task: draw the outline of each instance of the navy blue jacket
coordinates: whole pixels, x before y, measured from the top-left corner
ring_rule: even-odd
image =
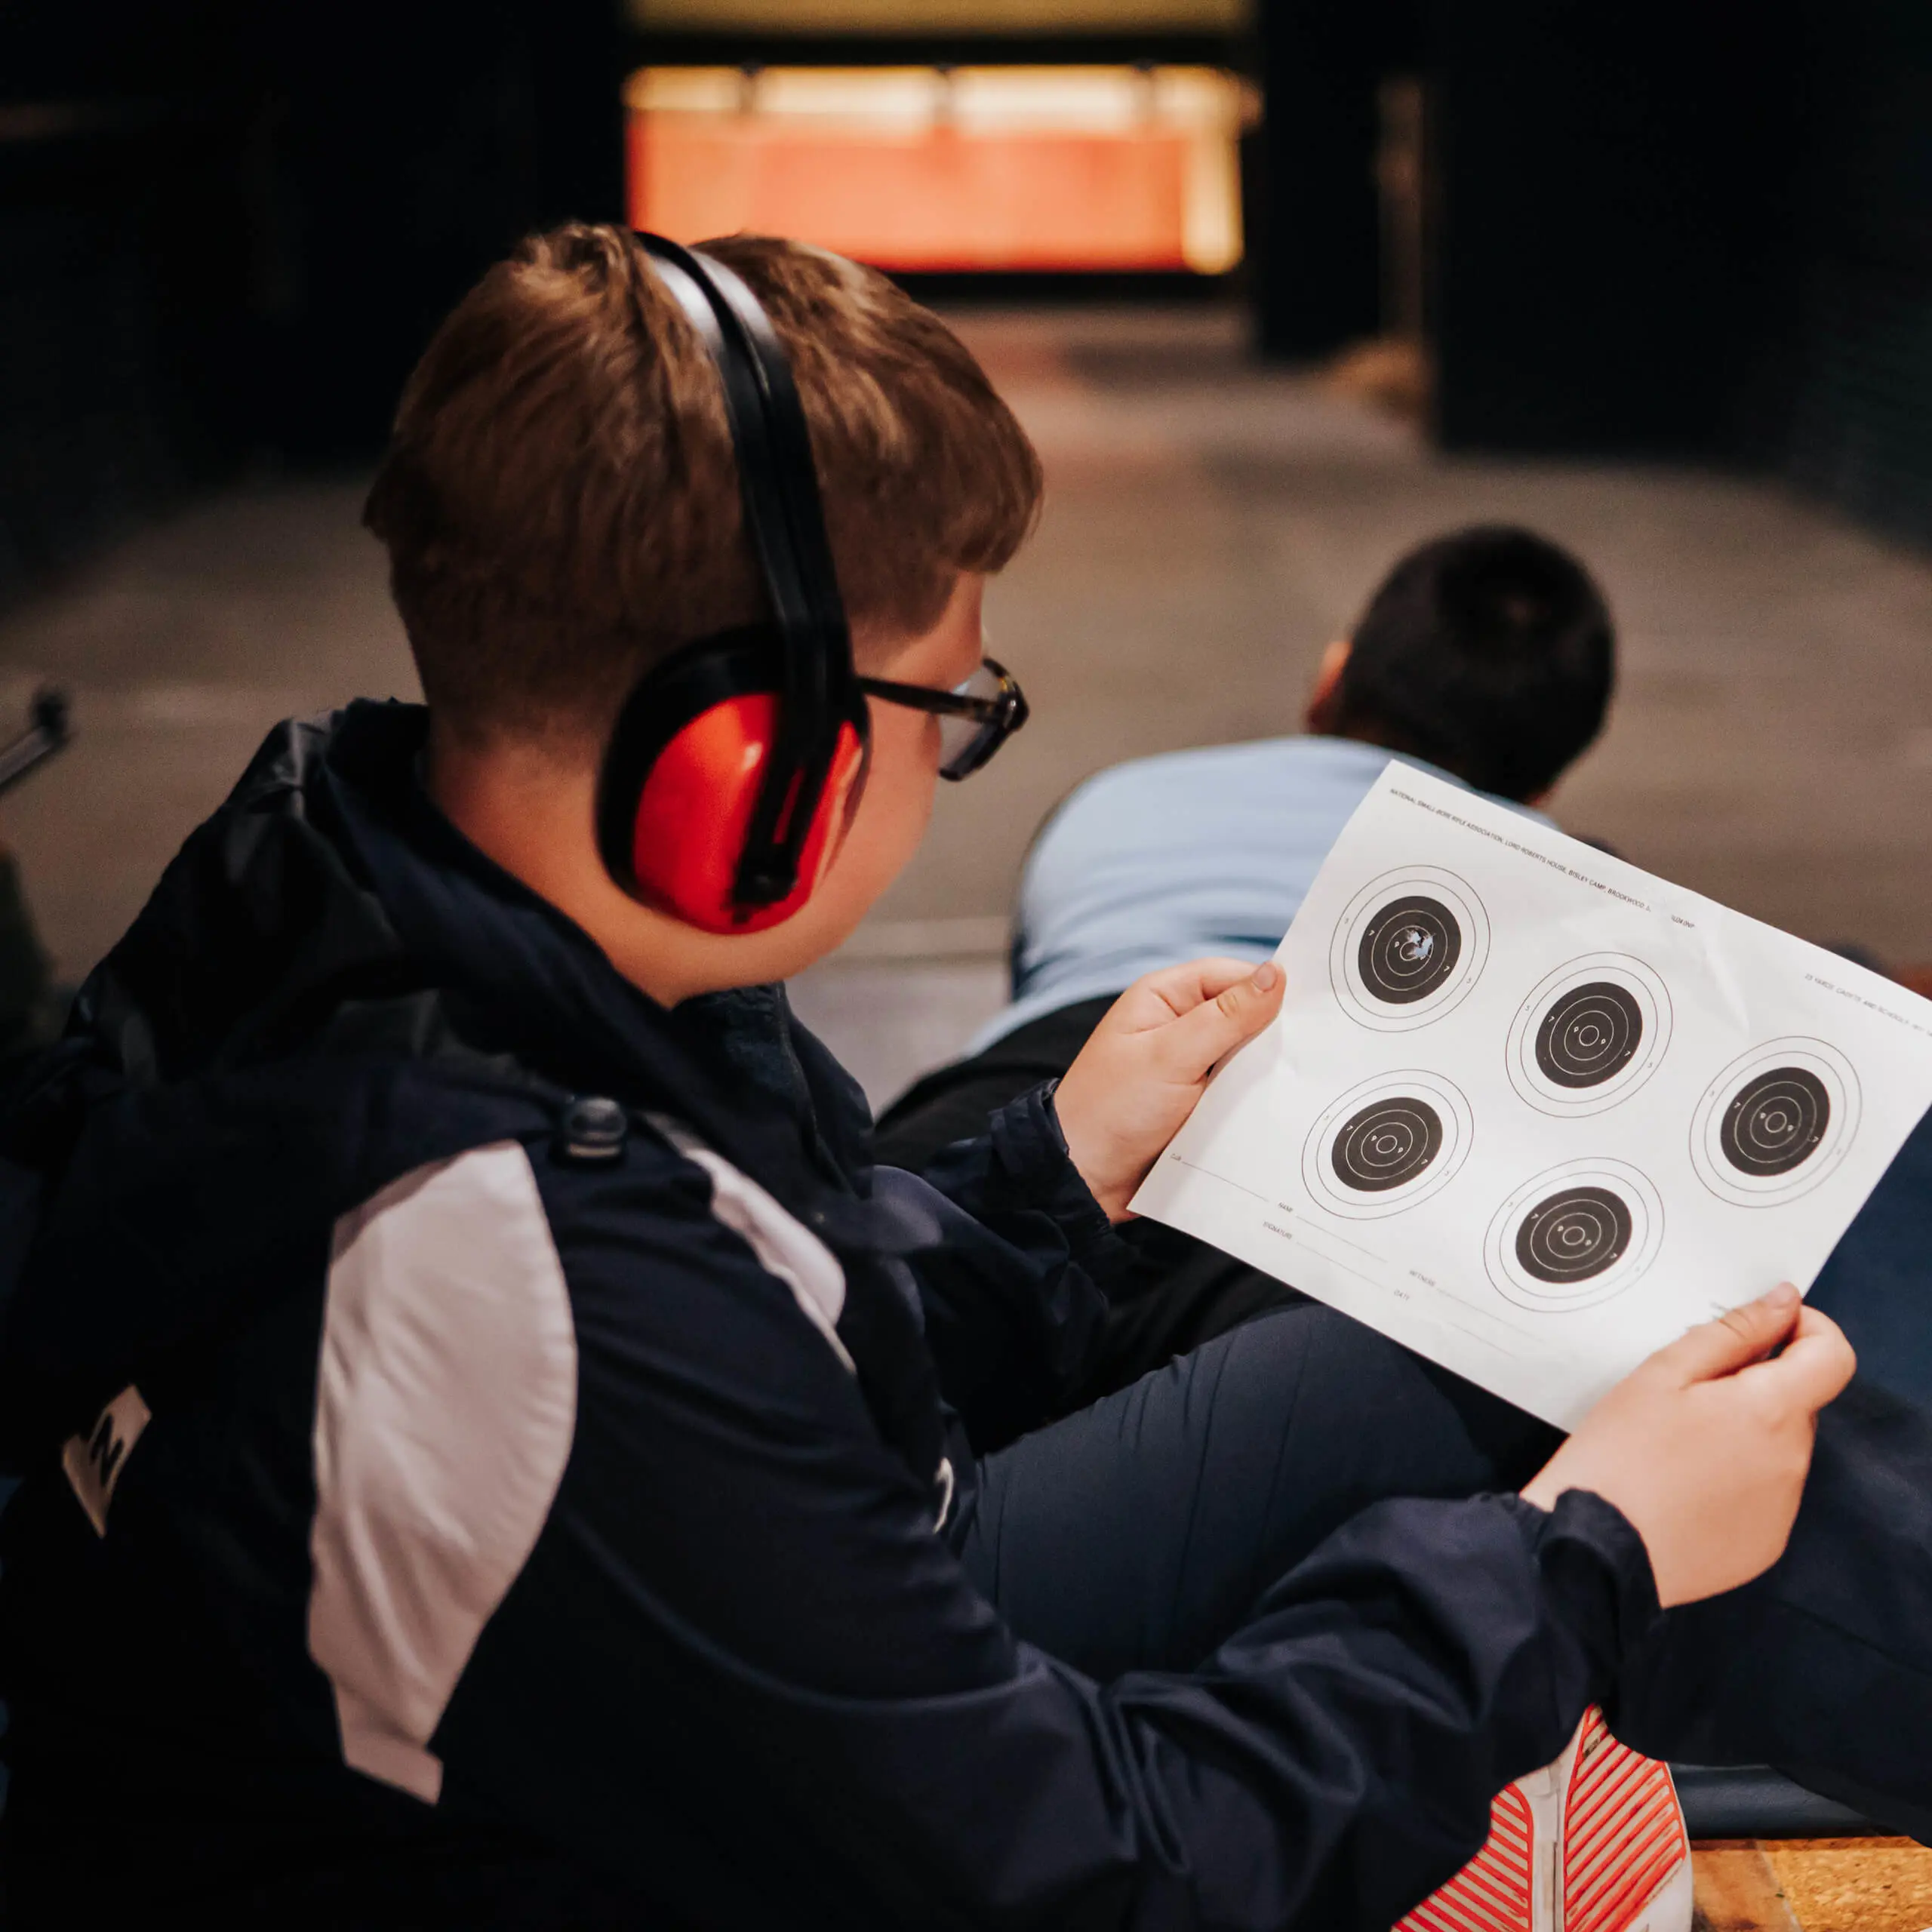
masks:
[[[771,988],[660,1008],[622,980],[585,936],[467,846],[417,788],[420,711],[368,705],[277,731],[85,990],[68,1041],[33,1069],[0,1124],[0,1460],[26,1478],[5,1521],[4,1690],[14,1712],[4,1866],[15,1923],[73,1924],[133,1909],[281,1924],[1385,1927],[1481,1843],[1492,1792],[1556,1753],[1657,1614],[1641,1546],[1607,1505],[1572,1495],[1549,1517],[1512,1498],[1384,1504],[1359,1516],[1261,1596],[1244,1626],[1196,1670],[1096,1683],[1015,1638],[955,1557],[977,1497],[972,1447],[1052,1417],[1088,1347],[1116,1244],[1067,1158],[1044,1093],[1017,1101],[922,1179],[870,1168],[863,1098]]]

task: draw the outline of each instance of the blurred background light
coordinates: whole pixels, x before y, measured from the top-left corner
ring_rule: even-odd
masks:
[[[641,29],[808,34],[1075,33],[1235,32],[1252,24],[1251,0],[631,0],[628,10],[633,24]]]
[[[687,240],[743,230],[799,236],[887,269],[905,271],[1184,270],[1218,275],[1242,256],[1238,136],[1258,115],[1258,95],[1235,75],[1202,66],[1057,66],[979,67],[656,67],[639,69],[627,83],[629,205],[633,224]]]

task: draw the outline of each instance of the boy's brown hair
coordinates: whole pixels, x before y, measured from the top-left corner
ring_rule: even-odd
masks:
[[[718,374],[703,345],[628,230],[573,223],[530,239],[486,275],[441,326],[407,383],[364,521],[389,549],[392,585],[432,709],[462,740],[601,737],[643,669],[688,641],[765,614],[764,594],[742,525],[739,485]],[[958,572],[1001,568],[1030,531],[1042,493],[1039,462],[1026,436],[966,349],[942,322],[878,274],[815,247],[741,235],[702,245],[753,288],[786,348],[807,418],[839,583],[858,639],[912,637],[937,622]]]

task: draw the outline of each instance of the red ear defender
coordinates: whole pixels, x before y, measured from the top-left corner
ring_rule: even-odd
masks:
[[[712,933],[747,934],[764,931],[790,918],[808,900],[837,854],[867,758],[867,748],[851,723],[841,725],[829,776],[801,846],[797,882],[784,897],[755,909],[739,906],[734,898],[739,866],[777,723],[777,700],[762,693],[715,704],[677,734],[652,764],[638,798],[631,838],[631,870],[641,893],[691,924]]]
[[[623,709],[607,754],[598,800],[598,842],[611,873],[641,897],[705,931],[737,935],[764,931],[801,910],[829,869],[859,801],[870,747],[863,710],[841,722],[825,782],[799,844],[796,881],[790,891],[769,904],[748,905],[738,898],[740,866],[780,722],[780,699],[773,689],[770,641],[741,633],[692,646],[648,673]]]

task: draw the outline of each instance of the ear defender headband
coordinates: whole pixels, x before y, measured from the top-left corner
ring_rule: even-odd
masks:
[[[801,405],[785,353],[768,315],[746,284],[721,262],[651,234],[639,235],[655,273],[698,333],[719,373],[740,482],[744,525],[768,593],[769,620],[700,639],[649,670],[625,703],[605,754],[598,798],[598,838],[605,867],[626,891],[706,931],[740,934],[768,929],[796,914],[825,875],[860,793],[869,749],[869,713],[857,678]]]

